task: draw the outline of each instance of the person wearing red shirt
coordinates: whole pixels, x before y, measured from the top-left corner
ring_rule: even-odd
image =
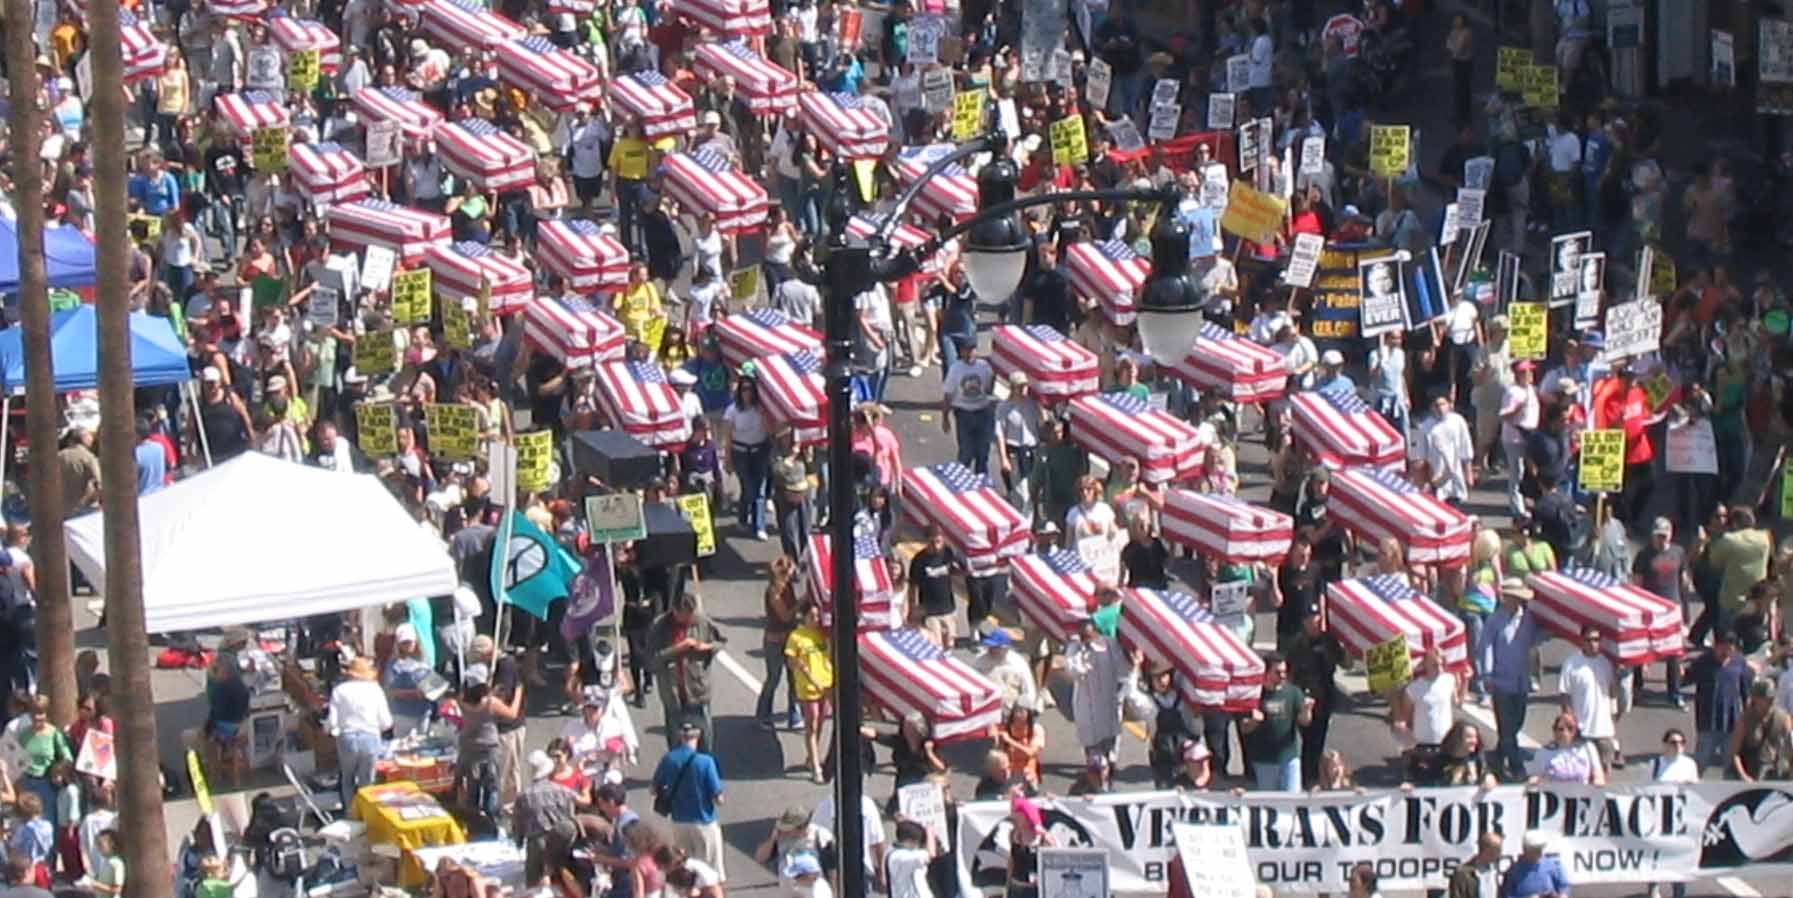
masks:
[[[1614,514],[1629,524],[1636,524],[1645,507],[1643,499],[1650,479],[1654,449],[1647,430],[1663,419],[1664,413],[1653,410],[1647,391],[1639,384],[1633,365],[1624,359],[1614,363],[1612,376],[1596,384],[1594,391],[1594,420],[1596,428],[1617,428],[1623,430],[1625,437],[1625,468],[1623,485],[1614,507]]]

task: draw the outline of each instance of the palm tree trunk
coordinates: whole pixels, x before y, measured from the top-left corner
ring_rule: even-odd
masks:
[[[59,727],[73,723],[77,704],[69,565],[66,554],[62,479],[57,457],[58,405],[53,383],[46,265],[43,252],[44,202],[43,164],[39,161],[43,112],[38,105],[39,81],[35,67],[26,61],[35,58],[32,0],[6,0],[7,57],[16,61],[8,67],[11,102],[8,115],[18,238],[19,291],[24,333],[29,454],[28,500],[35,530],[32,551],[36,573],[36,638],[39,655],[39,684],[51,701],[51,718]]]
[[[171,898],[172,880],[162,874],[171,859],[164,827],[157,730],[143,595],[135,458],[135,417],[129,324],[126,179],[124,159],[125,101],[118,3],[89,3],[94,85],[92,107],[95,153],[96,233],[98,263],[99,389],[102,414],[99,435],[106,572],[107,636],[117,734],[119,816],[137,824],[122,828],[122,851],[131,877],[127,892],[135,898]]]

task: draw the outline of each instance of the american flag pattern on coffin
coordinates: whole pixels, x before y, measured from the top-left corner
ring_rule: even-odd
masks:
[[[364,87],[354,92],[351,99],[357,110],[365,116],[369,122],[396,122],[405,140],[414,145],[426,144],[444,120],[443,115],[423,100],[421,94],[402,87]]]
[[[740,40],[723,43],[704,43],[697,48],[694,59],[697,73],[712,83],[725,75],[733,78],[750,112],[760,115],[779,114],[796,107],[799,84],[795,75],[763,57]]]
[[[599,71],[589,63],[575,55],[557,47],[543,37],[525,37],[496,45],[496,55],[499,78],[520,89],[552,111],[565,113],[571,111],[580,104],[598,101],[602,93]]]
[[[694,152],[677,152],[665,157],[665,192],[686,210],[707,212],[715,217],[718,230],[726,235],[757,227],[765,221],[768,205],[768,196],[765,189],[751,178],[731,166],[726,158],[707,149]]]
[[[949,655],[918,630],[905,629],[860,633],[861,676],[867,699],[900,716],[914,710],[921,713],[930,721],[937,739],[980,737],[1001,720],[1001,691],[996,684],[967,664]]]
[[[1289,395],[1293,437],[1328,464],[1338,466],[1367,466],[1381,468],[1403,468],[1406,456],[1405,437],[1355,393],[1325,392],[1310,390]]]
[[[548,270],[566,279],[574,291],[585,293],[621,290],[627,283],[630,260],[628,252],[615,237],[604,232],[597,223],[585,219],[539,221],[537,230],[538,258]]]
[[[974,569],[988,569],[1026,551],[1030,538],[1028,522],[985,478],[956,463],[911,468],[903,474],[905,513],[920,525],[937,524],[950,542]]]
[[[442,164],[453,174],[477,185],[482,191],[501,192],[525,189],[536,182],[536,154],[526,143],[500,130],[490,122],[479,118],[443,123],[433,132]]]
[[[1634,666],[1684,654],[1681,611],[1677,603],[1593,569],[1579,567],[1531,575],[1527,580],[1535,594],[1529,606],[1550,633],[1578,643],[1582,626],[1592,624],[1600,627],[1603,635],[1602,651],[1618,665]]]
[[[884,555],[875,541],[868,537],[861,537],[854,540],[855,584],[858,600],[858,629],[862,631],[898,629],[903,621],[903,597],[894,591]],[[831,543],[829,535],[811,535],[805,558],[810,594],[820,610],[824,626],[831,626],[835,591],[833,583]]]
[[[489,290],[489,312],[502,315],[521,311],[531,304],[534,294],[534,277],[526,267],[495,252],[484,245],[469,241],[431,247],[426,253],[425,264],[431,270],[435,291],[445,299],[477,298],[481,292],[483,279]]]
[[[1047,325],[1000,325],[993,330],[992,363],[995,370],[1005,377],[1017,371],[1026,373],[1034,395],[1044,401],[1061,401],[1096,392],[1099,386],[1099,360],[1094,353]]]
[[[713,326],[724,358],[731,368],[761,356],[805,351],[822,352],[822,336],[811,327],[796,322],[776,309],[760,308],[722,318]]]
[[[582,368],[623,358],[625,345],[625,332],[621,324],[583,299],[539,297],[524,310],[524,335],[531,345],[554,356],[569,368]]]
[[[1065,643],[1088,619],[1096,591],[1102,586],[1094,572],[1074,550],[1056,549],[1046,553],[1017,557],[1010,562],[1010,586],[1021,614],[1032,625],[1040,628],[1054,640]]]
[[[844,94],[810,91],[798,96],[799,117],[803,126],[834,155],[844,159],[880,159],[889,148],[889,125],[873,108],[858,97]]]
[[[1167,495],[1161,518],[1163,535],[1174,542],[1192,548],[1204,556],[1218,558],[1229,563],[1278,562],[1288,553],[1293,537],[1293,518],[1280,512],[1252,505],[1234,497],[1173,488]]]
[[[769,5],[765,0],[676,0],[671,6],[675,14],[691,19],[703,27],[726,36],[743,36],[765,34],[771,31],[771,19]]]
[[[1174,668],[1177,691],[1189,707],[1205,711],[1247,712],[1259,704],[1266,665],[1256,652],[1221,624],[1194,596],[1180,592],[1131,589],[1126,592],[1117,635],[1125,648],[1141,652],[1152,666],[1168,665]]]
[[[645,134],[650,139],[683,134],[696,126],[696,112],[692,98],[665,76],[655,71],[643,71],[634,74],[618,76],[610,81],[610,101],[641,122]]]
[[[935,177],[924,182],[911,207],[912,212],[925,227],[932,228],[943,214],[956,221],[961,221],[974,215],[978,208],[978,193],[975,179],[957,164],[951,164]],[[953,147],[943,144],[901,149],[894,167],[899,180],[906,186],[919,179],[935,161],[952,151]]]
[[[1412,563],[1453,565],[1467,562],[1474,528],[1467,516],[1394,474],[1374,469],[1353,468],[1337,472],[1332,477],[1330,513],[1341,526],[1375,545],[1385,538],[1394,538],[1406,548],[1408,558]]]
[[[595,368],[599,402],[609,416],[611,422],[646,445],[657,447],[679,446],[690,438],[690,421],[685,417],[680,396],[669,384],[661,367],[655,362],[610,361],[598,363]]]
[[[1165,483],[1185,479],[1198,473],[1208,448],[1197,428],[1164,411],[1152,409],[1145,399],[1122,393],[1103,393],[1078,397],[1069,403],[1069,432],[1074,442],[1114,464],[1131,457],[1140,461],[1142,478],[1150,483]]]
[[[289,169],[301,193],[313,203],[336,203],[350,201],[368,195],[371,191],[363,164],[355,154],[335,142],[314,143],[298,143],[290,145],[288,151]]]
[[[1281,398],[1284,394],[1288,375],[1287,361],[1275,351],[1239,336],[1216,324],[1206,323],[1185,358],[1171,367],[1171,371],[1182,380],[1205,392],[1213,392],[1237,402],[1264,402]]]
[[[235,93],[221,94],[214,99],[214,108],[239,138],[246,140],[252,138],[255,131],[262,128],[290,125],[290,116],[284,105],[273,95],[265,91],[253,90]]]
[[[272,43],[287,54],[307,50],[318,50],[320,71],[327,74],[334,74],[340,70],[342,59],[341,38],[321,21],[304,19],[276,10],[266,21]]]
[[[327,233],[334,244],[358,250],[371,245],[383,246],[394,251],[406,265],[421,262],[429,246],[448,244],[451,239],[451,224],[446,216],[377,199],[363,199],[331,206],[327,216]]]
[[[1456,616],[1413,588],[1399,575],[1385,574],[1333,583],[1327,586],[1326,627],[1352,655],[1361,657],[1372,648],[1403,633],[1415,665],[1430,646],[1438,646],[1443,654],[1446,668],[1458,674],[1470,670],[1470,650],[1464,625]]]
[[[524,36],[526,32],[521,25],[478,4],[461,0],[430,0],[419,9],[421,30],[438,42],[458,52],[487,51]]]
[[[124,80],[127,84],[159,75],[165,69],[166,48],[149,27],[143,24],[128,12],[120,11],[119,18]]]
[[[1145,283],[1151,272],[1151,262],[1118,239],[1101,242],[1082,242],[1071,244],[1065,252],[1065,266],[1068,278],[1077,293],[1098,303],[1106,318],[1114,324],[1124,326],[1132,324],[1137,316],[1134,294]]]
[[[820,351],[803,350],[798,352],[763,356],[753,361],[757,367],[762,401],[770,418],[779,427],[790,427],[798,445],[818,445],[826,442],[827,435],[825,382]]]
[[[265,0],[206,0],[205,5],[214,17],[244,20],[259,20],[268,11],[269,5]]]

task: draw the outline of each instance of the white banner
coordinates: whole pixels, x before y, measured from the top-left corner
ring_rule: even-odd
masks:
[[[1793,874],[1793,782],[1669,786],[1557,787],[1533,790],[1518,786],[1375,792],[1229,796],[1220,792],[1157,792],[1041,800],[1045,825],[1059,846],[1105,849],[1111,889],[1119,894],[1164,894],[1175,846],[1175,823],[1241,826],[1255,880],[1281,893],[1347,892],[1346,874],[1358,863],[1369,863],[1379,873],[1383,891],[1444,888],[1451,872],[1475,852],[1479,833],[1491,829],[1505,835],[1506,866],[1520,849],[1523,832],[1544,831],[1572,884],[1656,884],[1739,873],[1768,876]],[[1006,876],[1010,805],[1005,801],[960,804],[959,857],[963,872],[979,889],[999,891]]]

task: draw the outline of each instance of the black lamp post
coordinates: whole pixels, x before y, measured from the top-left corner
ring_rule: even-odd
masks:
[[[902,193],[870,242],[849,240],[845,225],[853,210],[851,174],[837,168],[828,213],[830,235],[824,247],[826,378],[828,410],[828,482],[833,598],[832,640],[835,669],[835,834],[840,857],[838,894],[843,898],[866,898],[870,895],[863,863],[865,836],[861,808],[864,792],[860,728],[863,715],[859,660],[857,590],[852,543],[856,497],[850,429],[853,304],[856,297],[878,284],[912,274],[939,243],[963,234],[967,237],[962,256],[973,291],[984,298],[1008,298],[1019,288],[1031,244],[1016,217],[1022,209],[1079,200],[1158,202],[1162,208],[1151,236],[1154,273],[1139,295],[1139,327],[1148,352],[1162,365],[1174,364],[1191,347],[1203,321],[1201,294],[1187,276],[1189,232],[1172,214],[1177,198],[1172,192],[1120,190],[1060,192],[1015,199],[1018,170],[1006,155],[1007,138],[998,132],[968,142],[936,161]],[[994,156],[978,173],[979,213],[938,235],[934,242],[914,252],[890,253],[887,240],[923,184],[958,161],[983,151]]]

